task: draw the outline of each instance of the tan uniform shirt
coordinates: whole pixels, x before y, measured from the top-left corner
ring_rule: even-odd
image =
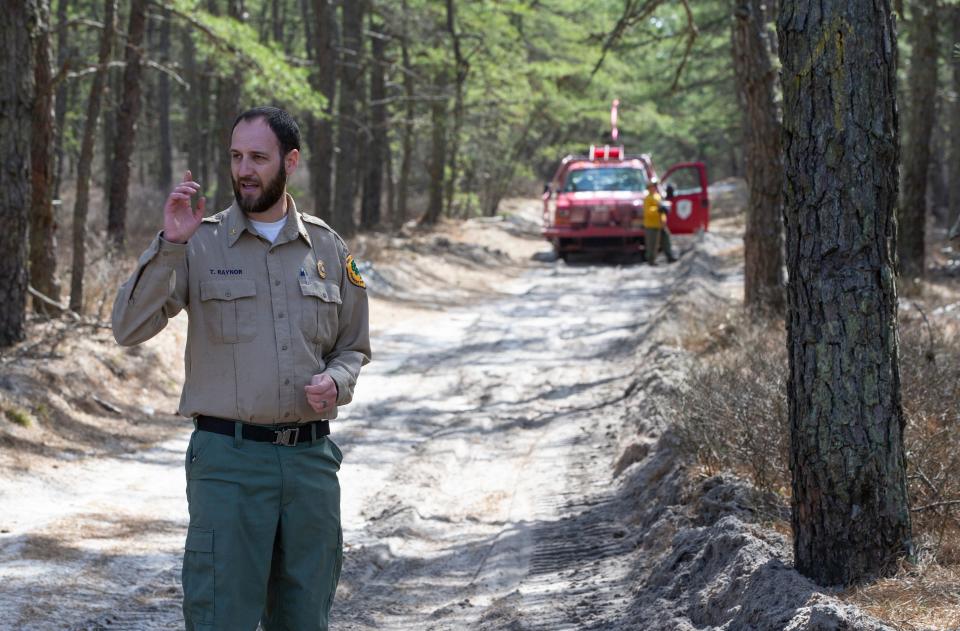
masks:
[[[289,195],[287,221],[273,244],[257,233],[236,205],[205,220],[187,244],[173,244],[158,236],[140,258],[138,268],[119,290],[112,315],[114,337],[122,345],[136,345],[156,335],[184,307],[189,316],[185,361],[185,382],[178,412],[187,417],[203,414],[261,424],[305,422],[338,416],[334,404],[321,416],[308,405],[304,389],[314,375],[324,373],[331,377],[338,387],[337,407],[351,402],[360,367],[370,360],[367,295],[358,274],[349,274],[347,244],[320,219],[299,213]]]

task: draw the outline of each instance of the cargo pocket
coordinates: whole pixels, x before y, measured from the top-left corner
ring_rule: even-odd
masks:
[[[205,281],[200,283],[200,296],[207,334],[213,343],[232,344],[251,341],[256,336],[256,285],[253,280],[243,279],[235,279],[224,281]]]
[[[214,530],[189,527],[186,541],[182,577],[182,582],[184,595],[183,608],[187,629],[202,629],[196,625],[212,625],[214,621],[215,585],[214,552]]]
[[[301,277],[300,286],[302,295],[300,328],[306,339],[323,344],[325,350],[332,345],[336,338],[338,330],[338,309],[341,302],[340,290],[338,285]]]
[[[338,529],[338,541],[330,591],[325,608],[328,617],[333,604],[342,569],[343,557],[343,536],[342,527]]]

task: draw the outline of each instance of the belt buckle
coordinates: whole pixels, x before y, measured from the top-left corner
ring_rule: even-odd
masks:
[[[275,430],[276,437],[273,444],[287,446],[296,446],[300,429],[298,428],[285,428],[281,430]]]

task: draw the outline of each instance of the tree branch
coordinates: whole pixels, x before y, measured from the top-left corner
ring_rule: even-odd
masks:
[[[960,505],[960,499],[956,499],[952,500],[946,500],[934,502],[918,507],[911,508],[911,512],[920,512],[939,507],[944,506],[951,506]]]
[[[675,91],[679,83],[683,70],[688,62],[693,45],[698,35],[698,30],[695,23],[692,11],[687,0],[681,0],[687,16],[688,32],[688,38],[686,47],[680,64],[677,69],[674,80],[671,86],[671,92]]]

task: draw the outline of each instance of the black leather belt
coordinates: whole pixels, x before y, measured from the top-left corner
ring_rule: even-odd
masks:
[[[311,440],[311,428],[316,426],[316,437],[330,435],[329,421],[321,420],[303,424],[266,426],[257,425],[242,423],[242,437],[246,440],[250,440],[286,446],[295,446],[302,437],[303,442]],[[197,415],[196,420],[198,429],[230,436],[234,436],[235,420],[203,415]]]

